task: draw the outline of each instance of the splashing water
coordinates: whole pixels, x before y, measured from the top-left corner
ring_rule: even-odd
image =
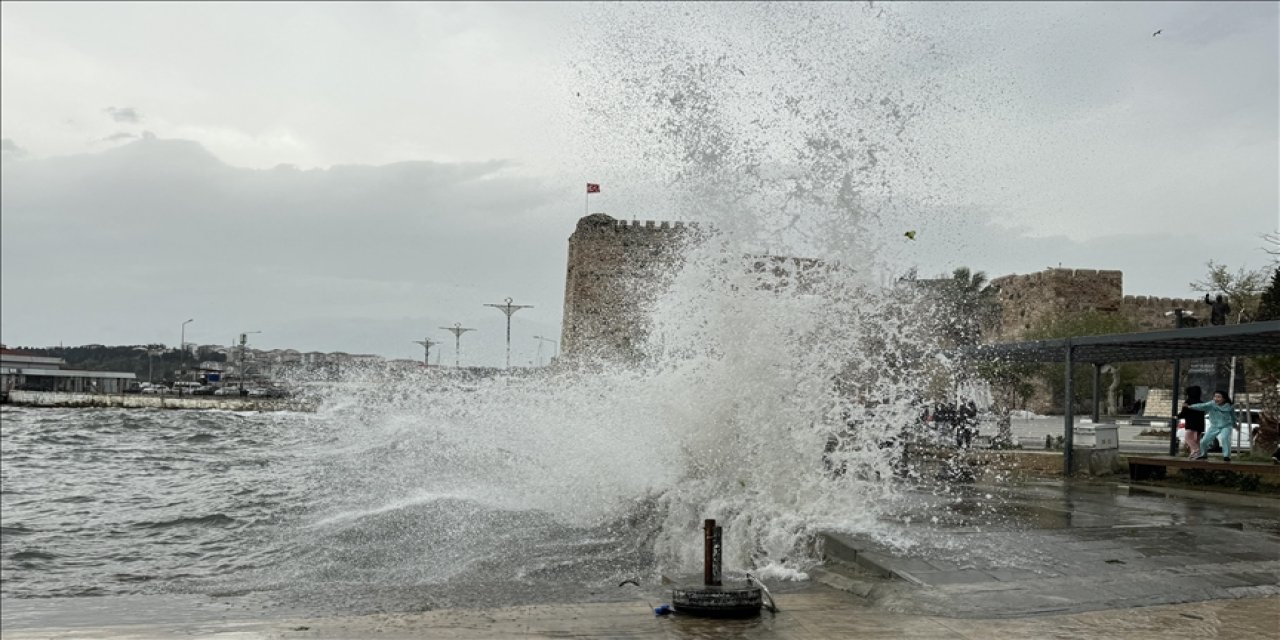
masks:
[[[849,27],[844,9],[734,5],[748,14],[723,23],[751,27],[708,34],[696,28],[670,31],[693,35],[691,41],[662,36],[673,23],[716,24],[729,7],[608,10],[586,44],[592,64],[581,67],[578,81],[593,89],[583,129],[593,138],[609,140],[607,155],[588,155],[586,162],[653,196],[642,213],[702,221],[711,232],[686,248],[680,266],[635,294],[653,300],[644,309],[650,337],[638,362],[422,389],[419,381],[378,380],[379,393],[399,398],[392,403],[366,401],[334,411],[359,425],[335,436],[342,444],[329,479],[351,486],[346,501],[314,526],[355,528],[365,519],[426,504],[481,505],[496,512],[535,514],[579,531],[597,532],[621,550],[614,570],[672,574],[696,571],[701,561],[701,521],[715,517],[726,525],[725,567],[799,579],[815,560],[814,535],[824,528],[889,535],[880,518],[897,507],[904,490],[893,480],[903,432],[915,421],[928,386],[951,374],[915,308],[916,293],[896,285],[895,265],[879,247],[886,237],[902,237],[891,219],[899,190],[919,199],[927,183],[909,126],[929,97],[927,87],[883,82],[903,66],[876,53],[876,42],[902,35],[890,19]],[[812,259],[802,277],[781,287],[774,272],[750,268],[752,258],[767,255]],[[486,537],[461,519],[443,535]],[[834,434],[841,434],[840,447],[823,453]]]

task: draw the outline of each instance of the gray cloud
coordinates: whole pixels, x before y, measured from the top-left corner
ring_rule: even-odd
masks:
[[[120,131],[100,139],[101,142],[114,142],[124,140],[133,139],[139,137],[138,135],[130,132]]]
[[[263,344],[304,349],[367,351],[408,357],[419,351],[408,341],[428,335],[441,340],[439,327],[462,321],[483,331],[472,336],[475,357],[498,363],[503,315],[480,305],[510,296],[535,307],[516,320],[515,336],[558,333],[566,241],[575,217],[564,216],[554,225],[560,195],[540,182],[514,176],[507,162],[460,163],[406,162],[382,166],[340,166],[325,170],[249,170],[226,165],[195,142],[166,139],[141,139],[98,154],[50,158],[5,165],[3,180],[3,324],[7,343],[176,341],[166,336],[168,316],[197,317],[187,334],[197,341],[226,342],[238,331],[261,329]],[[59,254],[57,270],[39,268],[51,250]],[[518,359],[536,344],[514,347]]]
[[[142,114],[132,107],[107,107],[102,111],[110,115],[114,122],[133,124],[138,124],[143,120]]]
[[[27,155],[27,151],[23,148],[19,146],[10,138],[4,138],[0,140],[0,152],[5,160],[19,158]]]

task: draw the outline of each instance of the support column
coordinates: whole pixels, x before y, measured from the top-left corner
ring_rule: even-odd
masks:
[[[1103,364],[1099,363],[1093,363],[1092,393],[1092,407],[1091,420],[1096,426],[1100,420],[1101,371]]]
[[[1180,388],[1181,370],[1181,360],[1176,358],[1173,362],[1173,378],[1171,386],[1172,406],[1171,415],[1176,415],[1180,410],[1180,402],[1181,392]],[[1178,420],[1175,416],[1170,419],[1170,434],[1168,455],[1175,456],[1178,454],[1179,444],[1177,438],[1177,428]]]
[[[1074,440],[1074,358],[1074,344],[1069,337],[1066,342],[1065,367],[1064,410],[1064,475],[1070,476],[1073,470],[1074,456],[1073,448]]]

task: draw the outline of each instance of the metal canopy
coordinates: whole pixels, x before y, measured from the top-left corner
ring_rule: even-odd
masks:
[[[1040,341],[983,345],[959,352],[960,357],[1007,362],[1038,363],[1062,362],[1065,370],[1064,398],[1075,399],[1074,376],[1075,365],[1093,364],[1093,417],[1095,424],[1099,418],[1100,378],[1101,364],[1171,359],[1174,363],[1172,389],[1177,390],[1181,376],[1181,360],[1196,358],[1224,358],[1245,356],[1280,355],[1280,320],[1244,324],[1202,327],[1148,332],[1079,337]],[[1070,475],[1074,469],[1074,402],[1068,399],[1064,407],[1064,473]],[[1176,455],[1178,447],[1175,418],[1170,423],[1169,455]],[[1170,415],[1178,413],[1179,396],[1175,392],[1172,396]]]
[[[1064,362],[1070,347],[1073,362],[1095,364],[1158,360],[1243,356],[1280,355],[1280,320],[1242,324],[1204,327],[1023,342],[984,345],[961,352],[966,357],[1012,362]]]

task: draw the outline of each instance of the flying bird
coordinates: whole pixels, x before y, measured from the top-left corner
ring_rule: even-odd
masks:
[[[1155,31],[1152,35],[1152,37],[1154,37],[1162,34],[1162,29]]]

